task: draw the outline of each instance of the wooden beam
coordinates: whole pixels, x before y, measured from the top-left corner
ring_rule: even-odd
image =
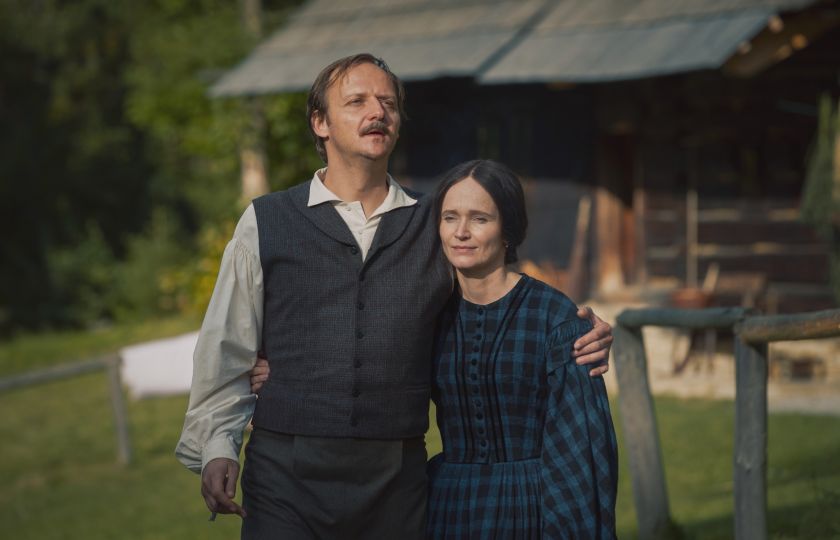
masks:
[[[107,359],[106,363],[107,367],[112,410],[114,415],[117,449],[117,460],[120,465],[127,465],[132,461],[132,456],[128,424],[128,416],[124,398],[119,368],[121,363],[121,359],[117,354]]]
[[[722,68],[724,73],[738,77],[752,77],[776,63],[786,59],[818,38],[828,31],[840,25],[840,9],[813,9],[795,15],[784,20],[781,28],[772,29],[768,27],[727,61]]]
[[[666,538],[673,526],[671,519],[657,427],[651,394],[648,382],[647,363],[641,329],[618,325],[614,329],[615,345],[614,349],[616,370],[619,387],[619,404],[623,428],[622,432],[632,475],[632,485],[640,538],[649,539]]]
[[[92,360],[69,363],[39,370],[11,376],[0,379],[0,392],[13,390],[19,388],[32,385],[51,382],[76,376],[103,370],[107,361],[107,357]]]
[[[733,460],[735,507],[735,540],[763,540],[767,538],[766,512],[767,502],[766,478],[767,460],[767,383],[768,371],[767,352],[767,343],[751,344],[736,338],[735,347],[736,378],[734,456]]]
[[[635,328],[649,325],[654,326],[689,329],[728,329],[741,321],[750,311],[739,307],[729,308],[710,308],[693,310],[662,308],[628,309],[618,315],[617,324]]]
[[[735,329],[741,339],[748,343],[755,343],[827,338],[840,336],[840,309],[834,309],[807,313],[788,315],[762,316],[752,317],[740,323]]]

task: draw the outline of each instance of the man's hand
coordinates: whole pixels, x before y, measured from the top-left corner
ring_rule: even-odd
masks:
[[[233,501],[236,489],[236,484],[239,472],[239,465],[236,461],[226,458],[216,458],[207,463],[202,472],[202,479],[201,492],[210,511],[215,513],[230,514],[236,514],[244,518],[246,514],[245,510]]]
[[[592,330],[577,340],[574,345],[573,355],[578,365],[599,362],[604,362],[603,364],[594,368],[590,371],[590,376],[601,376],[609,370],[609,353],[613,339],[611,326],[595,315],[591,308],[582,305],[577,312],[578,317],[590,320],[593,326]]]
[[[258,354],[256,363],[250,372],[250,376],[251,392],[254,394],[258,394],[264,383],[264,382],[268,380],[270,371],[268,360],[263,355],[262,350]]]

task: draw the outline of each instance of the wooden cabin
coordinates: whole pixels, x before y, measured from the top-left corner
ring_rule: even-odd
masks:
[[[439,173],[461,161],[478,157],[500,159],[523,175],[532,225],[521,255],[533,266],[561,279],[579,301],[589,294],[609,296],[656,287],[698,287],[710,277],[719,303],[755,305],[773,313],[817,309],[836,306],[829,287],[828,246],[799,220],[799,201],[809,147],[815,134],[817,100],[823,92],[840,97],[840,3],[833,0],[635,0],[449,0],[312,0],[302,5],[287,24],[214,85],[213,94],[220,97],[306,90],[320,69],[336,58],[367,50],[382,57],[406,83],[408,116],[390,168],[398,179],[429,191]]]

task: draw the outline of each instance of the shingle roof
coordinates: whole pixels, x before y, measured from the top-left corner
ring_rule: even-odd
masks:
[[[222,77],[212,89],[213,96],[259,94],[307,89],[322,68],[339,57],[366,50],[384,58],[403,80],[409,81],[451,76],[475,77],[482,83],[553,81],[598,81],[633,78],[721,66],[742,41],[762,30],[771,15],[780,11],[803,9],[816,0],[313,0],[303,5],[285,26],[258,47],[245,61]]]

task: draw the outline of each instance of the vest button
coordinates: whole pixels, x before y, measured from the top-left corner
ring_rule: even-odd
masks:
[[[357,303],[357,309],[359,310],[363,310],[364,308],[364,303],[360,301],[358,302]]]
[[[350,251],[353,255],[358,254],[359,251],[357,247],[353,246],[351,246]]]
[[[357,339],[362,339],[364,337],[364,333],[361,331],[357,331],[356,335]]]
[[[361,396],[360,395],[360,391],[358,389],[354,389],[352,393],[353,398]]]
[[[362,366],[362,365],[361,361],[357,360],[354,363],[354,367],[357,368],[361,368]]]

